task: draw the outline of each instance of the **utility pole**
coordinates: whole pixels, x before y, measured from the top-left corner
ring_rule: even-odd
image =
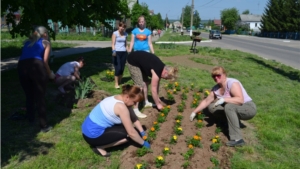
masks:
[[[166,15],[166,20],[165,18],[166,22],[166,32],[167,30],[167,12]]]
[[[181,28],[181,32],[183,32],[183,21],[184,13],[183,15],[184,11],[184,8],[182,8],[182,17],[181,15],[182,19],[181,25],[182,23]]]
[[[190,36],[192,36],[192,31],[193,21],[194,7],[194,0],[192,0],[191,11],[191,16],[190,29]]]

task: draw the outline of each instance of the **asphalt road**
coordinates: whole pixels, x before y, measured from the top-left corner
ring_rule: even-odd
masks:
[[[300,70],[300,41],[279,39],[263,38],[250,36],[238,35],[223,35],[222,40],[217,39],[213,39],[211,42],[207,43],[201,42],[196,44],[199,46],[203,46],[218,47],[230,49],[234,49],[250,53],[255,54],[266,59],[275,60],[284,64]],[[200,36],[208,39],[208,33],[204,32]]]

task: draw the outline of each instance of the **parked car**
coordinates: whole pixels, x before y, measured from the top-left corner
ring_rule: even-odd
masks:
[[[214,38],[218,39],[222,39],[222,36],[220,31],[218,30],[210,30],[209,33],[209,39],[213,39]]]

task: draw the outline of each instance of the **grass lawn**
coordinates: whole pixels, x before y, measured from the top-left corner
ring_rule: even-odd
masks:
[[[300,71],[280,64],[276,62],[264,60],[254,55],[242,52],[217,48],[199,47],[199,55],[189,54],[189,46],[178,46],[173,50],[159,49],[159,45],[154,45],[156,54],[162,58],[166,57],[191,55],[194,62],[207,65],[222,65],[229,71],[229,76],[240,80],[247,91],[257,105],[257,115],[250,122],[253,126],[254,135],[250,143],[243,147],[237,148],[231,160],[231,168],[237,169],[244,168],[258,169],[273,168],[278,168],[282,169],[295,168],[300,165],[300,145],[300,116],[299,111],[300,99]],[[90,107],[80,111],[60,106],[55,104],[55,96],[49,91],[55,91],[56,87],[52,83],[48,84],[48,92],[46,97],[49,122],[55,127],[50,133],[39,133],[37,128],[30,126],[24,121],[13,121],[8,118],[18,107],[24,107],[25,103],[24,95],[19,83],[16,69],[2,72],[1,94],[1,120],[1,137],[1,167],[6,168],[100,168],[115,169],[119,168],[119,157],[123,150],[112,150],[112,156],[108,163],[104,158],[94,155],[83,139],[81,133],[81,123],[92,108]],[[111,48],[104,48],[80,55],[85,57],[86,65],[81,71],[82,75],[92,78],[97,85],[97,89],[104,90],[112,94],[116,94],[120,91],[115,89],[113,82],[101,82],[99,77],[104,77],[107,69],[102,63],[111,63]],[[179,75],[178,82],[184,85],[195,84],[195,87],[211,88],[214,84],[209,71],[187,66],[179,66]],[[68,61],[76,59],[79,55],[57,58],[50,67],[56,71],[60,65]],[[127,83],[132,83],[128,70],[125,68],[124,79]]]

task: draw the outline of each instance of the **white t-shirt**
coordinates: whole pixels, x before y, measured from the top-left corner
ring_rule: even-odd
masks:
[[[80,62],[74,61],[70,62],[68,62],[64,64],[60,67],[56,73],[57,74],[61,76],[68,76],[74,73],[75,67],[77,66],[78,68],[80,64],[78,63]]]

